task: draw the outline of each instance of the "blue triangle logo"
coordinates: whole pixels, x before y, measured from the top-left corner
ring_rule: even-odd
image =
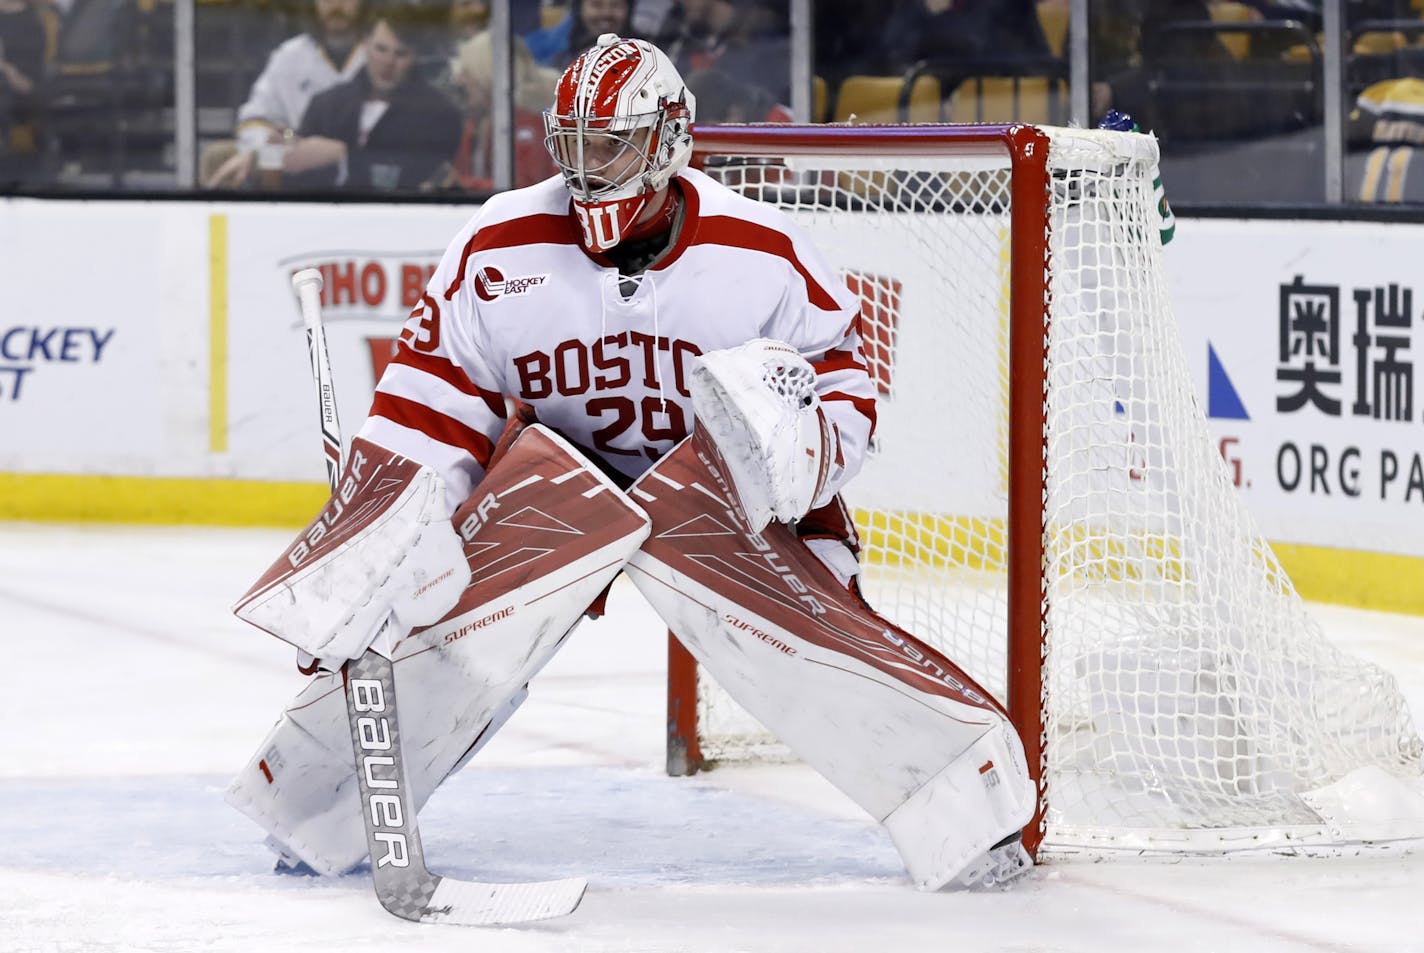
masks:
[[[1208,416],[1212,418],[1246,420],[1250,418],[1237,392],[1213,347],[1208,342]]]

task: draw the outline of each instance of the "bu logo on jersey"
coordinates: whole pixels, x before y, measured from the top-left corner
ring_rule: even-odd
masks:
[[[573,206],[584,234],[586,247],[596,249],[609,249],[622,241],[621,229],[615,207],[601,204],[588,206],[575,202]]]
[[[506,279],[502,272],[497,267],[485,266],[476,273],[474,284],[477,296],[483,301],[493,301],[502,295],[515,295],[522,294],[544,283],[548,276],[544,274]]]

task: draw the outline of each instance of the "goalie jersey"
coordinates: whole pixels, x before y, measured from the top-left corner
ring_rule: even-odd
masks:
[[[478,485],[506,421],[506,394],[531,406],[540,422],[559,432],[615,477],[631,482],[691,431],[692,403],[687,385],[693,357],[762,337],[793,345],[817,371],[817,391],[834,432],[832,486],[835,491],[858,471],[875,424],[874,389],[861,348],[856,298],[784,213],[725,188],[698,171],[686,170],[674,180],[683,195],[682,223],[673,246],[636,279],[621,275],[615,266],[582,250],[566,187],[558,177],[491,198],[454,239],[400,335],[396,354],[380,381],[361,436],[443,473],[451,511]]]

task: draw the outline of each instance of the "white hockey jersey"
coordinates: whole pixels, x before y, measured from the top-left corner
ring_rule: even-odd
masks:
[[[724,187],[691,169],[678,176],[684,196],[683,223],[675,245],[634,284],[581,249],[567,191],[558,177],[492,198],[454,239],[401,334],[397,353],[381,379],[361,436],[443,472],[452,509],[478,484],[506,420],[505,394],[531,404],[540,419],[611,470],[634,479],[690,432],[693,408],[687,384],[692,357],[764,336],[790,343],[815,366],[824,411],[839,433],[838,461],[823,500],[858,471],[875,424],[875,392],[860,345],[857,299],[785,214]]]
[[[297,130],[310,99],[316,94],[356,75],[365,65],[364,44],[357,44],[342,64],[334,64],[317,39],[307,32],[285,40],[272,51],[262,71],[254,83],[248,99],[238,110],[238,139],[244,149],[254,150],[266,141],[269,128]]]

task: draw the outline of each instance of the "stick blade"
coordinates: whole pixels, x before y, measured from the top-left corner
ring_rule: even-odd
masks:
[[[523,883],[483,883],[462,881],[441,877],[428,904],[418,917],[419,922],[479,926],[510,925],[563,916],[571,913],[579,906],[587,887],[587,881],[582,878]]]

